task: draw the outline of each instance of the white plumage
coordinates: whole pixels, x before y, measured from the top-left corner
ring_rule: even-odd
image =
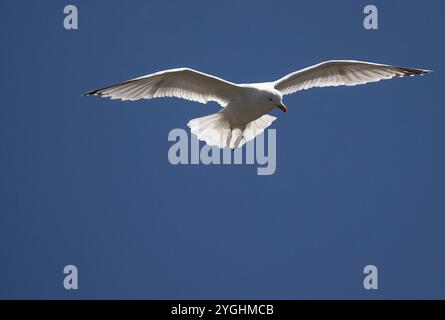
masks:
[[[273,82],[246,84],[237,84],[187,68],[172,69],[151,74],[111,86],[89,92],[84,95],[108,97],[112,99],[130,100],[149,99],[163,97],[176,97],[203,103],[214,101],[220,104],[223,108],[219,112],[204,117],[191,120],[188,124],[192,132],[201,140],[212,146],[237,148],[264,131],[276,118],[267,114],[277,107],[287,113],[287,109],[282,102],[282,96],[315,87],[342,86],[351,86],[393,78],[427,74],[428,70],[398,67],[367,62],[347,60],[337,60],[324,62],[295,72]]]

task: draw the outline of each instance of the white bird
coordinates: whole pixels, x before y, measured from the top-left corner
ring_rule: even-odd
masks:
[[[147,75],[114,85],[86,93],[85,95],[108,97],[112,99],[131,100],[147,99],[163,97],[176,97],[203,103],[214,101],[224,107],[219,112],[191,120],[188,124],[193,134],[211,146],[237,148],[264,131],[277,118],[267,114],[277,107],[287,114],[288,110],[282,101],[283,96],[314,87],[344,86],[353,86],[392,78],[410,76],[421,75],[431,72],[427,70],[399,67],[360,61],[344,60],[335,60],[321,63],[292,73],[276,81],[263,83],[237,84],[188,68],[171,69]]]

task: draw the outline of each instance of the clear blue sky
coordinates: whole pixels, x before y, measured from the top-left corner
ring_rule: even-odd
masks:
[[[380,30],[367,32],[362,26],[364,1],[310,1],[0,1],[1,78],[0,137],[0,298],[129,298],[148,299],[243,298],[260,299],[329,298],[445,298],[445,173],[443,81],[444,71],[443,17],[445,5],[442,1],[373,1],[380,11]],[[177,99],[124,102],[81,96],[81,92],[167,68],[187,66],[237,82],[264,82],[327,59],[363,60],[435,70],[433,74],[422,77],[387,81],[360,87],[316,89],[285,97],[289,115],[273,112],[280,117],[271,127],[277,129],[277,170],[274,176],[257,176],[254,166],[171,166],[167,159],[169,130],[186,127],[188,120],[217,111],[217,104],[203,105]],[[367,291],[362,288],[363,267],[368,264],[379,266],[379,291]],[[73,264],[79,268],[79,291],[69,292],[62,287],[64,265]],[[62,25],[64,4],[79,6],[79,31],[66,31]]]

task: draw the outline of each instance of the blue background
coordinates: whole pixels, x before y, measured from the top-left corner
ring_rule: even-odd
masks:
[[[441,1],[372,1],[379,8],[379,31],[366,31],[363,27],[365,1],[188,1],[0,1],[1,28],[0,189],[0,298],[97,298],[180,299],[247,298],[253,299],[338,298],[378,299],[389,298],[445,298],[445,265],[444,246],[445,202],[443,74],[444,70],[443,15],[445,4]],[[187,66],[239,83],[271,81],[298,69],[329,59],[355,59],[435,70],[431,75],[354,87],[315,89],[285,97],[289,115],[273,112],[280,117],[271,127],[277,129],[277,170],[274,176],[256,176],[256,166],[172,166],[168,161],[168,132],[174,128],[185,128],[188,120],[220,110],[215,103],[204,105],[177,99],[124,102],[81,96],[82,92],[167,68]],[[66,291],[63,287],[63,266],[74,263],[79,269],[79,291]],[[367,291],[362,287],[364,265],[373,264],[379,268],[379,291]],[[66,31],[63,27],[63,7],[74,3],[79,9],[79,31]]]

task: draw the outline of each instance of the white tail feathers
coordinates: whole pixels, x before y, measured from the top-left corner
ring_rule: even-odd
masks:
[[[233,128],[228,118],[223,113],[220,112],[192,120],[187,124],[193,134],[197,136],[199,140],[205,141],[208,145],[223,148],[227,146],[233,149],[241,147],[247,142],[253,139],[264,131],[277,118],[269,115],[264,115],[256,120],[249,123],[243,128]]]

